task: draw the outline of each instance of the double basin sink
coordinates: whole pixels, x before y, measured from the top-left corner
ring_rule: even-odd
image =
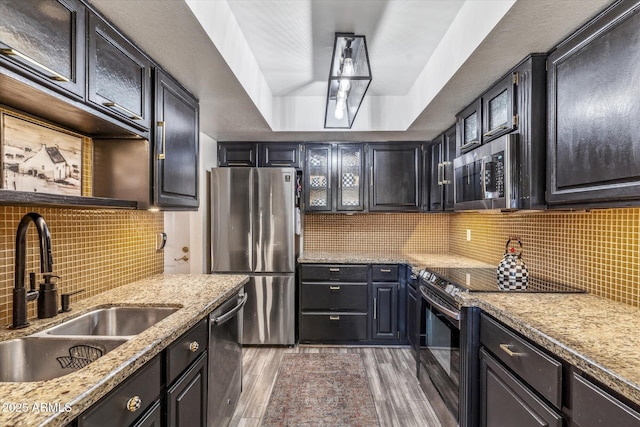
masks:
[[[159,322],[179,309],[175,307],[141,306],[120,306],[116,307],[99,308],[32,335],[0,342],[0,382],[22,382],[48,380],[66,375],[87,365],[118,346]]]

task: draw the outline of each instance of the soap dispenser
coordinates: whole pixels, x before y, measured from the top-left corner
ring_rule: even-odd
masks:
[[[44,274],[44,282],[40,284],[37,306],[37,316],[39,319],[50,318],[56,316],[58,312],[57,302],[58,298],[56,283],[51,281],[52,278],[58,278],[60,277],[52,274]]]

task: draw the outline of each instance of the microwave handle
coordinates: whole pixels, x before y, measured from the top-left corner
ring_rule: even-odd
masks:
[[[486,199],[487,198],[486,177],[486,161],[487,159],[491,159],[491,157],[487,156],[486,156],[482,158],[481,167],[481,171],[480,175],[482,194],[482,199]]]

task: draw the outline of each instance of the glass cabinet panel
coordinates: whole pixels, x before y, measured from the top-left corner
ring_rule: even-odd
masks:
[[[481,99],[478,99],[471,104],[459,113],[457,114],[456,118],[457,124],[458,142],[456,151],[458,155],[469,151],[477,147],[483,142],[481,133],[482,127],[482,103]]]
[[[484,104],[483,107],[483,143],[515,130],[517,127],[517,112],[515,108],[515,90],[519,76],[517,72],[509,74],[496,84],[482,96]]]
[[[305,184],[307,188],[306,195],[307,195],[306,206],[306,211],[331,211],[331,192],[330,188],[331,182],[331,145],[322,145],[320,146],[307,146],[307,158],[305,174],[306,180]]]
[[[361,145],[344,144],[338,146],[338,203],[337,210],[360,210],[364,209],[363,195],[364,191],[362,171],[363,171],[363,149]]]

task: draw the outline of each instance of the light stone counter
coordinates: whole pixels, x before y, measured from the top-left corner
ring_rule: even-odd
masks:
[[[0,341],[32,334],[98,307],[125,305],[149,305],[180,306],[179,310],[82,369],[59,378],[46,381],[14,383],[10,382],[0,383],[0,426],[64,426],[110,391],[216,308],[249,280],[243,275],[155,275],[71,304],[72,312],[59,315],[52,319],[34,320],[29,327],[18,331],[3,329],[0,333]],[[36,411],[38,403],[63,406],[67,403],[71,408],[69,412]],[[16,412],[17,404],[24,405],[25,412]]]
[[[416,272],[421,269],[427,266],[436,268],[439,267],[466,267],[473,268],[494,267],[494,266],[480,261],[458,255],[450,254],[386,254],[382,255],[367,253],[339,252],[321,252],[305,251],[298,259],[298,263],[354,264],[409,264]]]
[[[640,308],[588,294],[529,294],[478,293],[458,295],[459,302],[466,306],[478,306],[484,311],[538,344],[572,364],[632,401],[640,405]]]

